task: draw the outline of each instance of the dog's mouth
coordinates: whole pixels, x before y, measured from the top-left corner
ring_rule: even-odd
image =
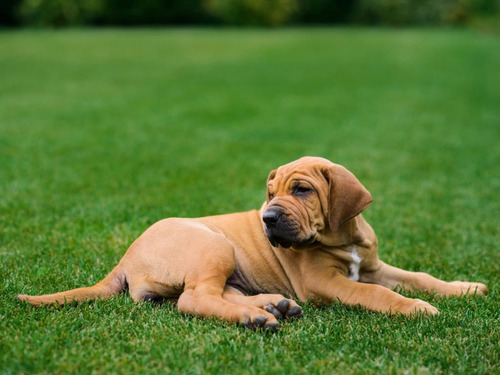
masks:
[[[292,245],[292,241],[277,236],[271,235],[268,234],[267,236],[270,242],[273,247],[277,248],[280,246],[282,246],[284,248],[290,248]]]
[[[279,207],[273,207],[267,209],[263,214],[262,219],[264,223],[265,232],[271,244],[276,248],[280,246],[284,248],[306,248],[310,245],[315,242],[316,237],[315,233],[306,234],[301,226],[300,221],[292,216],[287,214],[285,210]]]
[[[271,231],[265,231],[269,241],[273,247],[277,248],[280,246],[287,249],[292,247],[297,248],[305,248],[313,244],[315,241],[316,236],[313,234],[304,240],[293,239],[287,238],[277,235],[269,232]]]

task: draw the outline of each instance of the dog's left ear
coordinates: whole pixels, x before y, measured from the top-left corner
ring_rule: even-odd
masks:
[[[372,198],[369,192],[350,171],[339,165],[335,165],[325,168],[323,172],[329,184],[328,209],[328,216],[330,228],[333,232],[338,232],[341,226],[350,219],[361,213],[366,207],[372,203]]]

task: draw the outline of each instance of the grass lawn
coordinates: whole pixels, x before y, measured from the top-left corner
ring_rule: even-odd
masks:
[[[425,30],[315,29],[255,30],[154,29],[148,30],[0,31],[0,374],[60,373],[285,374],[379,373],[408,374],[500,374],[499,220],[500,216],[500,36],[464,30]],[[134,304],[127,294],[107,300],[59,308],[33,308],[14,299],[17,293],[42,294],[96,283],[111,270],[134,239],[155,221],[168,216],[192,217],[260,208],[269,170],[304,155],[324,156],[351,169],[371,192],[375,202],[364,214],[379,236],[381,259],[402,268],[427,272],[446,280],[460,279],[487,283],[491,293],[485,298],[443,299],[430,295],[404,293],[430,302],[442,312],[432,319],[392,317],[340,305],[318,308],[306,303],[303,320],[282,324],[279,333],[256,333],[215,320],[202,320],[179,314],[174,306],[154,307],[148,303]]]

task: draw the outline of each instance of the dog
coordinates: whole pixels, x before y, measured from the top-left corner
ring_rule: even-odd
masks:
[[[412,315],[416,313],[437,314],[438,310],[427,302],[402,296],[394,291],[397,287],[412,291],[420,290],[445,296],[484,295],[489,291],[484,284],[472,282],[445,282],[421,272],[410,272],[389,265],[379,260],[376,234],[362,216],[362,211],[373,202],[371,195],[352,173],[342,166],[319,157],[304,157],[270,172],[267,183],[267,198],[260,210],[190,219],[184,218],[168,218],[155,223],[133,242],[119,263],[104,279],[93,286],[40,296],[17,295],[19,299],[36,306],[44,304],[62,304],[108,297],[128,289],[133,301],[176,301],[178,309],[183,313],[206,317],[214,316],[231,322],[240,323],[251,329],[275,329],[279,326],[278,319],[299,318],[303,311],[294,299],[328,305],[339,301],[347,305],[359,305],[369,310],[392,314]]]

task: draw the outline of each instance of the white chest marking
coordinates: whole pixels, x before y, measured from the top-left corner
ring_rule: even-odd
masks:
[[[357,250],[355,246],[352,247],[351,253],[352,263],[350,263],[349,268],[349,279],[354,281],[358,281],[359,279],[359,271],[361,260],[361,259],[358,255]]]

